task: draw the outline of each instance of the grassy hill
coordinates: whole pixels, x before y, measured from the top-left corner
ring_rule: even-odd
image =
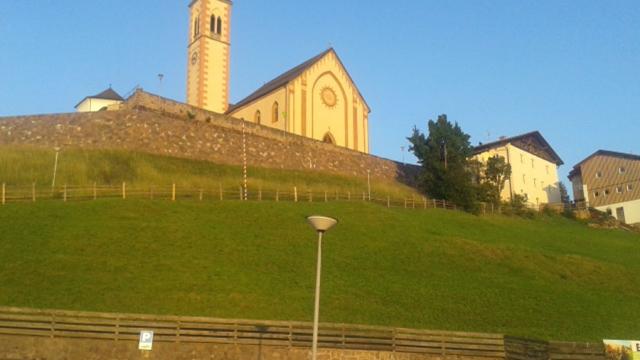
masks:
[[[196,189],[217,190],[221,186],[226,190],[235,191],[243,180],[242,168],[237,166],[222,165],[204,161],[190,160],[132,152],[109,150],[90,150],[66,149],[60,153],[56,182],[58,189],[65,184],[76,187],[89,187],[95,184],[120,186],[124,181],[130,186],[138,189],[152,187],[170,187],[174,182],[179,189]],[[248,172],[248,188],[255,193],[259,189],[266,191],[291,191],[294,186],[305,191],[322,191],[359,194],[367,190],[367,179],[322,173],[317,171],[295,171],[249,167]],[[50,188],[52,183],[55,154],[54,150],[28,147],[0,146],[0,183],[4,182],[10,187],[22,187],[30,189],[34,181],[40,189]],[[371,184],[372,193],[401,198],[419,195],[415,190],[399,182],[374,180]]]
[[[306,203],[113,200],[80,202],[43,201],[35,203],[9,204],[0,209],[0,305],[43,308],[191,315],[239,318],[312,320],[316,237],[304,220],[306,214],[317,213],[338,217],[341,223],[328,234],[325,241],[321,317],[322,321],[385,325],[450,330],[491,332],[560,340],[597,341],[603,338],[637,338],[637,315],[640,310],[640,236],[620,231],[596,230],[563,218],[542,217],[532,220],[495,216],[479,217],[455,211],[390,209],[361,202]]]

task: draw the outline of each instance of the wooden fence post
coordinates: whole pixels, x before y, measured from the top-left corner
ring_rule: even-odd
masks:
[[[276,202],[279,202],[279,189],[277,189],[276,192]]]
[[[425,211],[427,208],[427,198],[425,197],[423,197],[424,207]]]
[[[6,185],[4,182],[2,185],[2,205],[5,205],[6,203]]]
[[[259,201],[262,201],[262,189],[260,186],[259,191],[259,195],[258,193],[259,197]]]
[[[407,206],[407,200],[405,197],[404,202],[404,207],[406,210]]]
[[[93,200],[96,200],[97,198],[97,184],[95,181],[93,184]]]
[[[351,192],[350,191],[346,194],[348,195],[347,198],[348,201],[351,201]]]
[[[387,196],[387,208],[390,208],[390,196]]]
[[[443,204],[443,209],[444,209],[448,208],[446,206],[446,200],[442,200]]]
[[[122,185],[122,199],[125,200],[126,200],[126,182],[123,182]]]
[[[294,187],[294,202],[298,202],[298,198],[297,187]]]
[[[172,185],[172,201],[175,201],[176,199],[176,185],[174,182]]]
[[[434,209],[437,208],[437,204],[436,199],[433,199],[433,207]]]
[[[308,194],[308,198],[309,202],[313,202],[313,195],[312,190],[309,190]]]
[[[412,204],[412,208],[415,209],[415,198],[413,194],[411,200]]]
[[[36,202],[36,184],[34,181],[32,184],[32,202]]]
[[[67,185],[65,184],[63,188],[63,201],[66,202],[67,200]]]
[[[223,185],[219,184],[219,197],[221,202],[223,199],[223,191],[222,186]]]
[[[328,195],[326,190],[324,193],[324,198],[325,202],[328,202]]]
[[[199,201],[203,201],[203,189],[200,189],[199,194]]]

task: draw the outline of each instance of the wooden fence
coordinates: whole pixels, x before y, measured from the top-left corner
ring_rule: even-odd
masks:
[[[137,341],[141,330],[154,330],[154,342],[167,343],[213,343],[243,345],[256,345],[298,348],[310,348],[312,340],[312,324],[308,322],[236,320],[196,317],[161,316],[46,310],[0,307],[0,335],[52,338],[87,339],[110,341]],[[418,330],[413,329],[337,324],[319,324],[319,347],[333,349],[380,351],[421,354],[432,357],[475,358],[502,360],[605,360],[604,347],[601,343],[582,343],[550,342],[519,338],[495,334]]]
[[[96,339],[110,341],[137,341],[141,330],[154,330],[154,342],[177,343],[212,343],[310,348],[312,340],[312,324],[303,322],[229,320],[198,317],[182,317],[78,312],[8,308],[0,308],[0,334],[9,335],[54,338]],[[323,348],[417,353],[436,356],[469,357],[491,359],[505,359],[504,336],[495,334],[430,331],[380,327],[337,324],[321,324],[319,331],[319,346]]]
[[[175,201],[180,200],[215,201],[263,201],[314,202],[349,201],[373,202],[390,208],[395,207],[418,209],[438,208],[442,209],[457,210],[457,206],[451,202],[418,196],[400,198],[388,195],[371,194],[367,191],[346,191],[307,189],[295,187],[288,189],[246,189],[240,186],[233,188],[225,188],[221,186],[214,188],[183,188],[174,184],[163,186],[131,186],[126,183],[116,186],[107,186],[95,184],[89,187],[83,186],[70,186],[66,185],[52,189],[48,188],[38,187],[34,184],[27,186],[9,186],[1,183],[0,196],[0,205],[18,202],[35,202],[44,200],[71,201],[84,201],[110,198],[115,199],[150,199]]]

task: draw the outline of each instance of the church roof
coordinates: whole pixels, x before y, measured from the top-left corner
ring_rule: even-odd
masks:
[[[473,148],[473,153],[474,155],[485,152],[491,149],[509,144],[531,153],[544,159],[554,163],[559,166],[564,164],[563,160],[558,155],[544,138],[539,131],[535,131],[512,137],[506,137],[494,142],[483,144]]]
[[[235,104],[231,105],[226,113],[230,113],[254,101],[259,99],[284,86],[297,78],[328,54],[333,53],[342,67],[343,67],[350,81],[355,85],[351,77],[344,66],[344,65],[333,48],[329,48],[321,53],[280,75],[267,83],[245,98]],[[360,95],[368,109],[369,107],[360,93]]]
[[[78,103],[75,107],[77,107],[86,100],[89,99],[100,99],[105,100],[124,101],[125,99],[123,98],[116,92],[110,87],[109,88],[98,94],[92,96],[88,96],[86,97]]]

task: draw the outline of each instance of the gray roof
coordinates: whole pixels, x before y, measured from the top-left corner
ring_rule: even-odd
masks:
[[[110,87],[109,88],[98,94],[92,96],[88,96],[86,97],[82,100],[75,106],[76,108],[83,102],[88,99],[100,99],[105,100],[124,101],[125,99],[123,98],[116,92]]]
[[[559,166],[564,164],[564,162],[541,134],[539,131],[534,131],[528,133],[516,136],[503,138],[497,141],[479,145],[473,148],[473,154],[475,155],[484,152],[493,148],[503,146],[509,143],[511,143],[527,138],[533,138],[537,140],[542,146],[542,150],[546,151],[548,155],[546,160],[553,162]],[[515,143],[514,146],[518,146]]]
[[[321,53],[280,75],[267,83],[242,100],[230,106],[227,112],[228,114],[284,86],[298,77],[329,53],[333,53],[344,68],[344,66],[333,48],[329,48]],[[354,83],[352,77],[344,69],[352,83]],[[364,97],[360,94],[367,108],[369,108],[368,104],[364,101]]]

